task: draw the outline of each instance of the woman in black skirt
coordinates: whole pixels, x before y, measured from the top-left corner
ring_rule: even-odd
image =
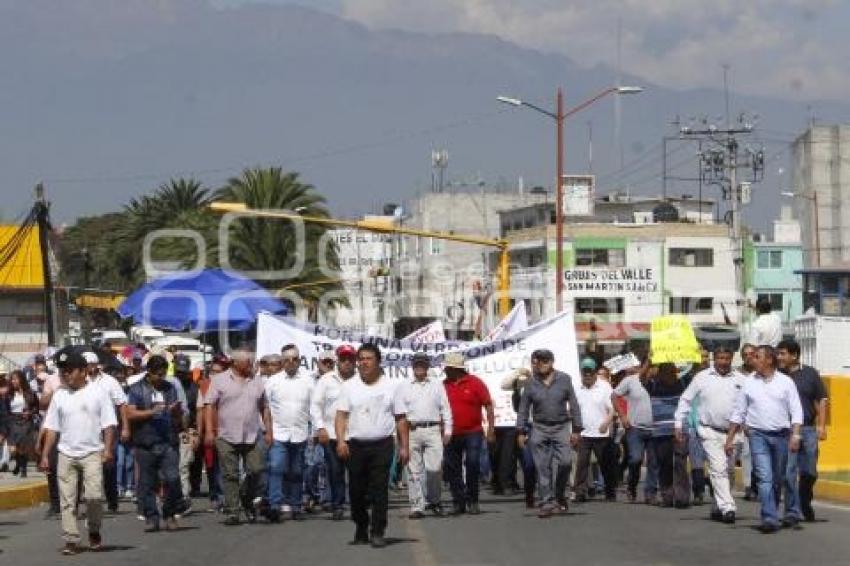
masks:
[[[6,401],[9,409],[9,432],[7,440],[11,457],[15,464],[13,473],[22,477],[27,477],[27,463],[34,449],[37,430],[38,400],[36,396],[31,390],[23,372],[19,370],[13,370],[9,375],[9,388]]]

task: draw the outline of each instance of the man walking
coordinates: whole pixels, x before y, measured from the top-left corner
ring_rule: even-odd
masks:
[[[630,368],[626,370],[626,374],[614,390],[612,394],[612,401],[625,432],[628,449],[628,468],[629,474],[627,490],[628,498],[632,504],[637,500],[637,487],[640,478],[641,466],[646,449],[652,438],[653,418],[651,401],[649,393],[646,387],[648,364],[648,359],[643,365]],[[621,398],[627,402],[627,411],[622,409]],[[647,492],[646,497],[647,501],[652,500]]]
[[[341,520],[344,516],[344,508],[346,495],[345,466],[337,454],[337,440],[334,422],[336,415],[336,404],[343,384],[355,374],[357,352],[351,345],[345,344],[336,348],[337,369],[322,375],[316,384],[311,399],[311,420],[317,440],[323,449],[330,490],[333,520]]]
[[[567,500],[557,501],[558,490],[556,484],[558,476],[567,477],[571,457],[570,445],[576,446],[583,428],[581,410],[569,375],[554,369],[554,355],[550,350],[540,349],[533,352],[531,356],[533,375],[523,392],[518,413],[517,428],[521,446],[526,442],[525,429],[530,413],[535,417],[529,440],[537,472],[537,483],[540,496],[539,518],[551,517],[557,504],[562,511],[566,511]],[[570,432],[570,421],[572,421],[572,432]]]
[[[405,416],[406,410],[403,399],[397,394],[396,385],[381,371],[381,352],[373,343],[362,344],[357,353],[358,371],[359,375],[348,380],[343,384],[338,401],[335,423],[338,457],[348,463],[349,475],[349,491],[352,519],[356,526],[355,536],[352,545],[370,544],[375,548],[386,547],[385,533],[387,525],[389,474],[394,448],[393,433],[397,432],[399,447],[398,459],[403,466],[408,462],[408,428]]]
[[[199,388],[192,378],[191,369],[191,361],[186,355],[176,355],[173,362],[174,376],[179,383],[185,395],[186,403],[183,407],[182,420],[179,449],[179,469],[182,495],[184,499],[183,508],[191,508],[191,497],[197,492],[200,483],[201,467],[200,441],[196,427],[198,398]]]
[[[448,443],[452,435],[452,416],[446,391],[439,379],[429,376],[430,358],[424,352],[417,352],[412,358],[413,379],[401,383],[399,393],[407,408],[407,419],[410,431],[410,450],[408,494],[411,507],[410,519],[421,519],[427,509],[439,517],[443,514],[441,503],[441,473],[444,443]]]
[[[756,346],[767,345],[775,348],[782,339],[782,322],[780,317],[777,313],[773,311],[770,299],[763,297],[756,301],[755,309],[757,313],[757,317],[752,324],[749,342]]]
[[[714,496],[714,503],[711,513],[712,519],[730,524],[735,522],[736,514],[736,505],[731,493],[730,476],[734,477],[734,456],[729,456],[725,451],[725,445],[730,426],[730,419],[738,396],[746,379],[745,376],[732,368],[733,350],[721,345],[714,349],[714,364],[696,375],[681,396],[674,417],[675,434],[678,444],[686,441],[685,431],[686,421],[691,414],[692,408],[696,404],[696,433],[708,461],[709,476]]]
[[[164,357],[156,355],[148,359],[146,376],[128,389],[127,418],[131,426],[131,438],[135,451],[136,463],[139,469],[138,498],[146,523],[145,532],[156,532],[160,530],[160,517],[164,518],[166,530],[172,531],[177,530],[178,526],[175,515],[182,511],[182,495],[179,465],[179,434],[183,427],[183,412],[175,387],[165,379],[169,364]],[[161,480],[164,488],[164,495],[161,513],[157,508],[156,490]]]
[[[102,549],[101,525],[102,521],[103,476],[103,464],[110,464],[114,458],[109,448],[114,445],[114,436],[117,423],[113,403],[103,389],[87,384],[87,362],[79,353],[61,353],[56,363],[64,377],[65,385],[53,393],[45,421],[45,441],[39,468],[46,473],[50,467],[50,453],[58,441],[58,482],[60,494],[63,537],[66,542],[62,554],[73,555],[78,553],[80,536],[77,524],[76,511],[80,475],[83,484],[90,549],[94,551]]]
[[[785,340],[780,342],[777,348],[778,363],[781,370],[793,380],[797,388],[803,412],[803,423],[800,431],[801,435],[800,448],[796,455],[792,454],[789,458],[788,463],[785,501],[785,522],[804,519],[809,522],[816,520],[812,504],[813,490],[817,477],[818,442],[826,439],[827,392],[819,373],[816,369],[800,363],[800,346],[795,340]]]
[[[477,377],[467,372],[463,353],[457,352],[450,352],[445,355],[444,366],[446,377],[443,383],[451,409],[452,417],[452,436],[445,450],[446,470],[453,500],[452,515],[459,515],[467,512],[474,515],[480,514],[479,501],[479,484],[481,453],[483,441],[482,409],[486,410],[487,424],[487,439],[490,443],[495,439],[494,424],[495,420],[493,404],[487,386]]]
[[[801,437],[800,430],[803,420],[803,412],[796,386],[790,378],[777,370],[777,358],[772,346],[759,346],[753,359],[754,373],[745,380],[730,419],[730,429],[727,435],[726,446],[727,455],[733,453],[735,435],[745,425],[747,430],[758,484],[759,499],[761,504],[761,533],[768,534],[776,532],[780,528],[777,507],[783,481],[787,478],[787,463],[789,450],[795,456],[800,447]],[[787,526],[798,528],[798,522],[792,518],[797,514],[791,509],[786,521]]]
[[[282,518],[286,520],[296,519],[301,512],[304,478],[304,465],[305,447],[309,432],[309,416],[313,377],[300,370],[301,357],[297,347],[291,344],[282,348],[283,371],[269,377],[265,387],[266,406],[264,419],[271,424],[271,429],[267,429],[267,442],[270,447],[268,493],[270,507],[268,515],[270,521],[277,522]]]
[[[595,455],[602,473],[606,501],[612,502],[616,500],[615,448],[613,444],[611,430],[615,414],[611,398],[612,389],[609,384],[597,378],[596,363],[592,358],[586,358],[581,362],[582,386],[576,393],[583,427],[578,445],[575,484],[576,502],[583,502],[587,500],[587,479],[591,453]]]
[[[264,466],[265,454],[258,444],[261,417],[266,431],[271,431],[271,424],[265,418],[265,392],[263,380],[255,374],[253,367],[253,353],[244,347],[234,351],[231,368],[213,376],[205,398],[205,445],[216,448],[221,469],[226,513],[225,525],[234,526],[241,524],[240,507],[245,510],[250,521],[255,520],[253,502]],[[240,460],[244,468],[244,489],[240,490]]]

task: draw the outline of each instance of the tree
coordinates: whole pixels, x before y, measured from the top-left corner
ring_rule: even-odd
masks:
[[[315,307],[326,292],[340,290],[338,257],[336,245],[330,241],[327,246],[320,245],[327,230],[327,226],[305,222],[305,246],[297,250],[296,233],[292,222],[284,220],[245,217],[234,221],[229,228],[228,252],[230,264],[236,269],[248,271],[277,271],[293,268],[299,256],[304,258],[304,266],[295,277],[283,279],[268,279],[259,282],[272,290],[289,288],[311,306],[311,314],[315,314]],[[240,202],[257,209],[281,209],[295,211],[304,216],[329,217],[325,198],[311,185],[302,183],[295,172],[283,172],[280,167],[245,169],[240,176],[229,179],[226,185],[216,192],[215,200]],[[327,269],[322,273],[319,258],[323,251]],[[345,304],[345,299],[335,299],[332,304]]]

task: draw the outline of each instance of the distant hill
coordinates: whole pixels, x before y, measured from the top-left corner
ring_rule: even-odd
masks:
[[[31,185],[45,179],[57,219],[69,221],[82,214],[109,211],[174,175],[193,173],[213,186],[247,166],[275,163],[297,171],[327,195],[336,214],[368,213],[387,201],[397,202],[430,185],[430,149],[447,148],[450,158],[447,178],[460,181],[481,178],[493,184],[551,184],[554,166],[554,128],[548,118],[497,104],[495,96],[508,93],[550,107],[556,84],[564,87],[569,106],[615,82],[615,72],[605,67],[583,68],[566,57],[527,50],[492,36],[465,34],[434,35],[372,30],[334,16],[302,7],[253,5],[217,11],[201,0],[28,0],[24,3],[5,0],[0,5],[0,182],[7,218],[29,207]],[[676,91],[657,88],[631,76],[623,82],[642,84],[646,93],[623,100],[623,144],[627,175],[612,175],[620,162],[613,136],[613,100],[606,100],[568,122],[566,153],[570,171],[587,170],[588,121],[593,121],[593,172],[600,174],[600,191],[626,188],[640,194],[660,193],[661,136],[675,132],[669,123],[675,116],[718,115],[723,107],[723,94],[714,90]],[[786,165],[785,143],[804,127],[808,111],[798,102],[733,96],[733,108],[758,112],[772,172]],[[775,176],[757,189],[748,216],[761,228],[776,214],[778,189]],[[682,178],[695,175],[694,148],[670,146],[670,163]],[[817,103],[818,116],[837,121],[850,119],[850,103]],[[697,192],[694,184],[671,182],[671,192]]]

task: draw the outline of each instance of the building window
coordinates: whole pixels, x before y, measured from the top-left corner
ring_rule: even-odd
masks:
[[[576,251],[576,266],[601,267],[625,267],[625,249],[586,249],[578,248]]]
[[[578,314],[624,314],[624,298],[575,298],[575,312]]]
[[[778,269],[782,268],[782,251],[774,251],[764,250],[758,252],[757,263],[759,269]]]
[[[765,299],[769,300],[771,307],[771,311],[784,311],[783,298],[783,294],[779,293],[771,293],[767,294],[757,294],[757,301],[761,301]]]
[[[436,238],[429,238],[430,242],[430,255],[438,255],[442,253],[442,241]]]
[[[713,267],[713,248],[671,248],[669,251],[669,266],[696,267]]]
[[[672,314],[711,314],[713,311],[713,298],[709,297],[669,297],[669,312]]]

